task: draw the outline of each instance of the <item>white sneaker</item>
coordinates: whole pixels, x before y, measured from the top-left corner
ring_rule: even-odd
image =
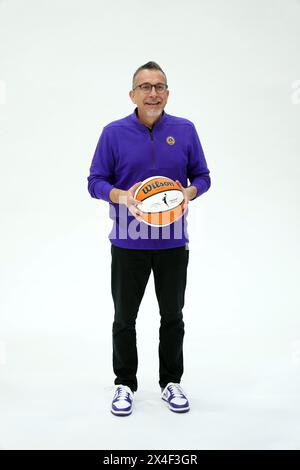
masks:
[[[190,410],[189,402],[182,388],[178,383],[174,383],[170,382],[164,389],[162,387],[162,399],[169,404],[169,410],[176,412],[186,412]]]
[[[134,393],[128,386],[124,385],[117,385],[115,391],[114,397],[112,402],[111,411],[114,415],[121,416],[126,416],[132,414],[133,395]]]

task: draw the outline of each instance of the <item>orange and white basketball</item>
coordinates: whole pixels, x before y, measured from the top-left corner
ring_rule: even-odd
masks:
[[[184,209],[184,195],[178,183],[167,177],[161,176],[152,176],[152,177],[145,179],[135,192],[134,198],[142,202],[136,206],[141,212],[141,216],[144,222],[149,225],[159,227],[167,226],[176,221],[183,215]]]

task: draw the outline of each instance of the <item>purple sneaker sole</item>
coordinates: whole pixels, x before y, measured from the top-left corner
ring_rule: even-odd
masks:
[[[124,411],[116,410],[111,409],[111,413],[115,415],[116,416],[130,416],[128,415],[132,414],[132,410],[128,411]]]

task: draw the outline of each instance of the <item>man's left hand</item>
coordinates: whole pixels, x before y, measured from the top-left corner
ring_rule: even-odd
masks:
[[[174,181],[179,185],[182,191],[184,196],[184,200],[183,211],[185,212],[186,209],[190,199],[190,194],[188,188],[184,188],[179,180]]]

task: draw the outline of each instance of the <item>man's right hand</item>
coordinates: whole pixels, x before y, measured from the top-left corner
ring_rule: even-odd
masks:
[[[113,188],[110,193],[110,198],[112,202],[120,204],[125,204],[130,212],[137,220],[142,221],[141,213],[137,207],[135,206],[141,202],[139,201],[134,198],[134,194],[137,188],[141,185],[142,181],[140,181],[127,190],[128,191],[121,190],[117,188]]]
[[[141,181],[135,184],[134,184],[134,185],[126,191],[126,198],[125,203],[128,208],[130,212],[137,220],[142,221],[141,212],[140,210],[135,206],[141,202],[134,198],[134,194],[137,188],[141,185],[142,181]]]

